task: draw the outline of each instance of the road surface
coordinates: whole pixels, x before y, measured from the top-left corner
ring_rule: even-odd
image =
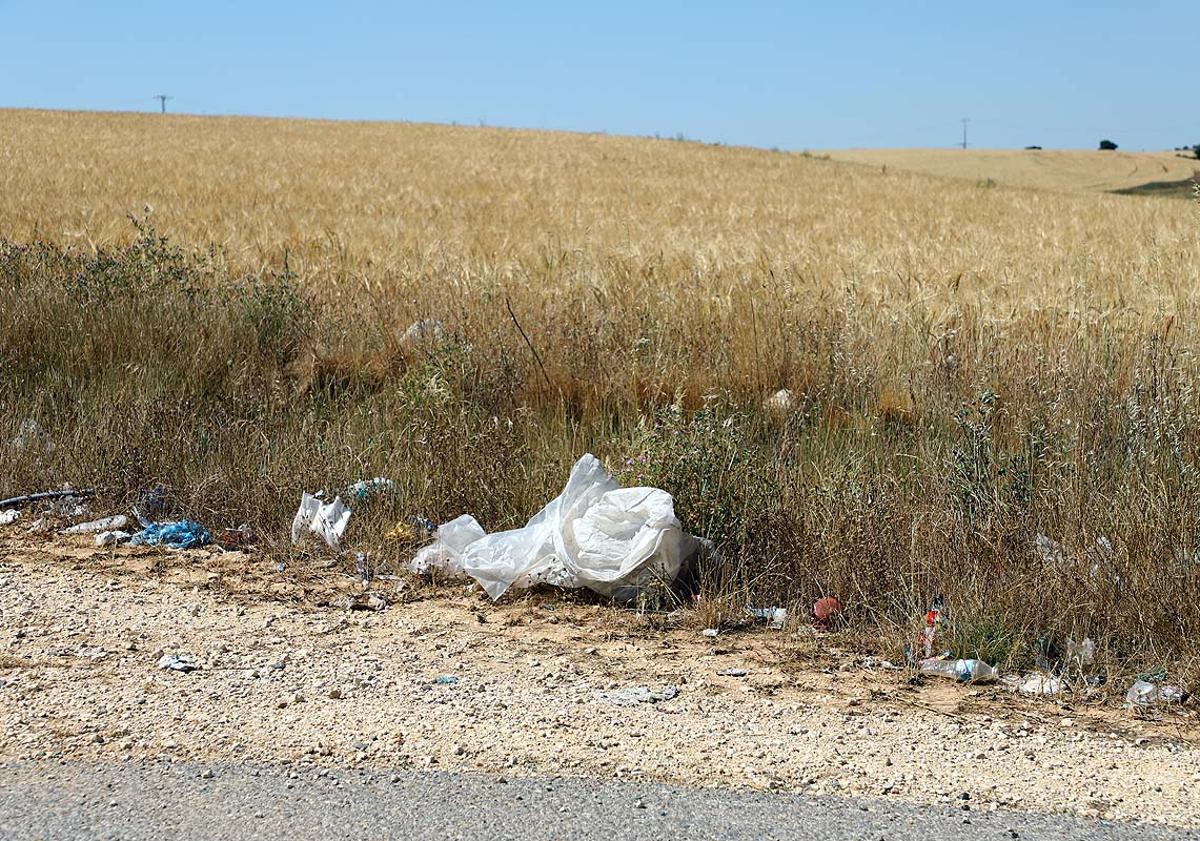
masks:
[[[379,772],[278,765],[263,766],[140,761],[122,762],[0,763],[0,839],[289,839],[293,838],[550,839],[778,839],[1011,839],[1200,839],[1200,831],[1082,821],[1073,818],[1013,812],[976,813],[965,800],[927,808],[900,802],[682,788],[650,783],[541,778],[521,779],[430,771]]]

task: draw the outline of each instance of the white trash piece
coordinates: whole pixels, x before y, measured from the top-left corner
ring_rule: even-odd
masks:
[[[9,509],[0,511],[0,526],[8,525],[16,521],[20,515],[20,511],[16,509]]]
[[[1095,661],[1095,645],[1093,640],[1086,636],[1080,644],[1073,637],[1068,639],[1067,646],[1066,661],[1069,667],[1079,670],[1084,667],[1093,665]]]
[[[1062,693],[1066,686],[1063,680],[1056,676],[1036,672],[1032,672],[1021,676],[1010,675],[1000,679],[1006,688],[1014,692],[1027,695],[1057,695]]]
[[[765,623],[773,630],[782,630],[786,624],[787,616],[787,609],[782,607],[758,608],[747,607],[746,613],[753,618]]]
[[[796,407],[796,395],[789,389],[785,388],[781,388],[765,399],[763,405],[764,409],[775,414],[784,415],[790,413]]]
[[[64,529],[61,534],[84,534],[118,530],[125,528],[130,520],[124,515],[115,515],[83,523]]]
[[[321,537],[334,551],[340,551],[340,540],[346,528],[352,512],[342,501],[340,497],[336,497],[331,503],[324,503],[318,498],[305,491],[291,527],[291,539],[294,544],[298,542],[305,528]]]
[[[1182,702],[1184,695],[1183,691],[1178,686],[1153,682],[1142,679],[1137,679],[1127,692],[1125,701],[1128,707],[1145,708],[1157,704],[1169,704]]]
[[[399,336],[399,341],[402,346],[408,346],[420,343],[441,343],[447,335],[444,324],[439,320],[431,318],[424,318],[414,322]]]
[[[574,466],[564,491],[533,517],[524,527],[488,535],[475,519],[467,514],[438,527],[434,542],[420,550],[410,563],[410,570],[419,574],[435,569],[454,575],[466,575],[476,580],[494,601],[511,587],[526,588],[542,582],[564,587],[584,587],[622,600],[635,596],[638,588],[656,581],[673,582],[686,558],[698,549],[696,539],[684,533],[675,515],[671,494],[658,488],[620,488],[594,456],[586,453]]]
[[[112,530],[101,532],[95,536],[95,546],[99,548],[120,545],[130,540],[131,534],[122,530]]]

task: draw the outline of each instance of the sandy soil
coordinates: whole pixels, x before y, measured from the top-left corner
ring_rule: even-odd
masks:
[[[506,774],[592,775],[718,786],[895,797],[918,802],[952,801],[970,809],[1018,808],[1190,825],[1200,820],[1200,724],[1185,710],[1152,720],[1080,699],[1027,701],[999,690],[934,681],[912,684],[904,672],[872,667],[809,629],[732,632],[708,639],[692,627],[662,631],[630,612],[537,594],[492,604],[482,594],[457,585],[419,588],[400,580],[376,581],[368,594],[355,579],[318,566],[280,573],[267,561],[241,553],[95,550],[82,538],[35,546],[0,540],[0,760],[65,757],[159,757],[499,771]],[[600,694],[669,686],[680,690],[675,698],[620,708]],[[201,667],[187,674],[158,668],[162,656],[191,654]]]

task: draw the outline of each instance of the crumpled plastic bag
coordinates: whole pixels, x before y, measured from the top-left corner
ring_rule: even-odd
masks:
[[[334,551],[340,551],[340,541],[352,513],[350,508],[344,504],[339,496],[330,503],[325,503],[320,499],[304,491],[298,510],[291,525],[291,539],[293,544],[298,542],[305,528],[321,537]]]
[[[193,521],[184,519],[179,521],[152,523],[130,537],[128,544],[132,546],[145,545],[161,545],[171,549],[188,549],[201,547],[211,543],[211,537],[207,529]]]
[[[1131,707],[1144,708],[1157,704],[1181,703],[1184,698],[1184,694],[1181,688],[1174,685],[1164,684],[1139,678],[1135,681],[1126,694],[1126,704]]]
[[[410,570],[421,575],[435,568],[455,576],[466,575],[476,580],[494,601],[512,587],[525,588],[542,582],[561,587],[587,587],[602,594],[624,600],[636,595],[637,589],[655,581],[672,582],[679,573],[684,560],[697,550],[697,539],[684,533],[674,513],[672,495],[658,488],[620,488],[594,456],[586,453],[574,466],[564,491],[527,522],[524,527],[489,535],[474,518],[466,514],[439,527],[433,543],[421,549],[410,563]]]

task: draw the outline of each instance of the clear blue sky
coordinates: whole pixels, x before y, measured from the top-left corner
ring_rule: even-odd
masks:
[[[154,93],[172,94],[169,110],[205,114],[291,115],[345,119],[393,119],[665,135],[791,149],[860,146],[950,146],[960,138],[960,117],[969,117],[972,146],[1092,147],[1105,136],[1132,150],[1200,142],[1200,4],[1193,2],[973,2],[939,3],[595,2],[419,3],[202,0],[198,2],[0,0],[0,107],[155,110]]]

